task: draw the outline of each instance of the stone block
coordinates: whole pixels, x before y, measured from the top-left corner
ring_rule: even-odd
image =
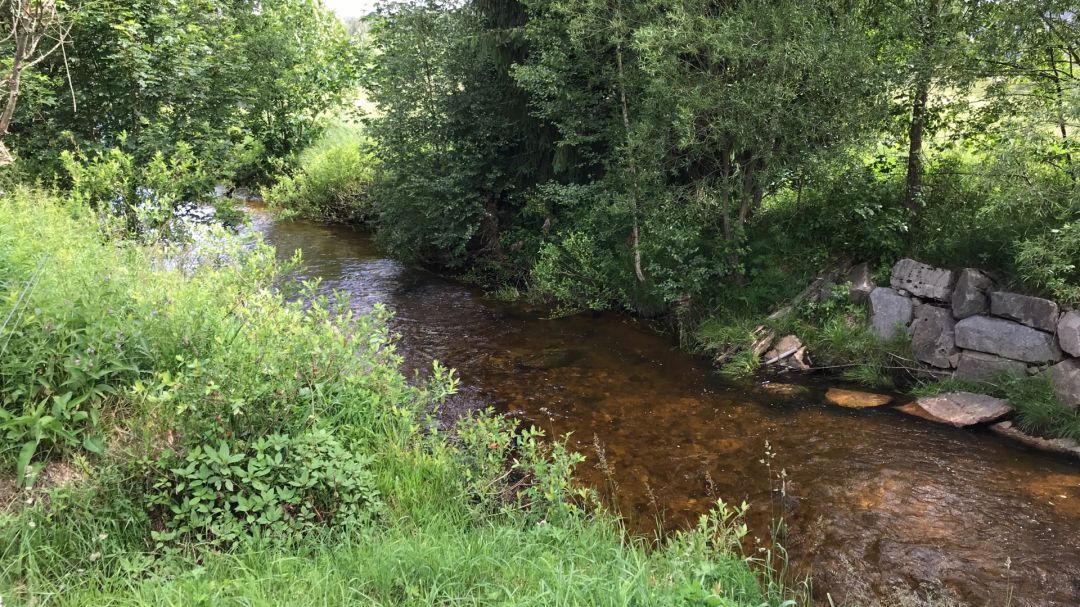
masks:
[[[850,283],[849,293],[849,297],[852,302],[859,303],[866,302],[869,298],[870,294],[875,288],[870,268],[867,263],[860,263],[852,268],[848,273],[847,278]]]
[[[998,356],[974,351],[966,350],[961,353],[957,366],[956,377],[968,381],[975,382],[992,383],[1001,376],[1018,377],[1025,377],[1027,373],[1027,364],[1022,362],[1008,359]]]
[[[1075,409],[1080,407],[1080,359],[1068,359],[1053,366],[1050,370],[1051,380],[1055,393],[1060,401],[1067,406]]]
[[[917,359],[932,366],[945,369],[951,368],[950,357],[957,353],[954,331],[955,323],[949,310],[926,304],[918,307],[915,311],[911,327],[912,341],[912,348]]]
[[[989,313],[989,305],[988,290],[993,286],[990,278],[977,269],[966,268],[960,271],[953,291],[951,304],[954,317],[959,320],[976,315]]]
[[[958,322],[955,327],[956,347],[997,355],[1016,360],[1032,363],[1056,362],[1062,359],[1062,353],[1053,335],[1012,321],[985,316],[972,316]]]
[[[902,259],[893,267],[891,277],[891,286],[895,289],[902,289],[915,296],[945,302],[950,302],[955,280],[955,274],[950,270],[935,268],[911,259]]]
[[[1030,327],[1053,333],[1056,329],[1059,318],[1059,309],[1057,304],[1047,299],[1005,292],[991,292],[990,297],[992,315],[1014,320]]]
[[[913,312],[912,299],[901,295],[892,289],[884,287],[874,288],[870,295],[871,321],[871,328],[876,335],[884,339],[892,338],[900,331],[906,331],[913,318]]]
[[[1069,354],[1075,356],[1080,356],[1080,312],[1073,311],[1069,311],[1062,316],[1057,325],[1057,334],[1060,347]]]

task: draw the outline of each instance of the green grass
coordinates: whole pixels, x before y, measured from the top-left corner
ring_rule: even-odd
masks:
[[[324,299],[289,300],[292,289],[266,246],[247,249],[218,238],[207,263],[189,263],[192,257],[103,238],[87,210],[38,192],[22,190],[0,198],[0,413],[0,593],[5,605],[748,605],[786,605],[793,593],[739,552],[745,529],[735,512],[720,506],[697,527],[658,543],[627,537],[617,518],[600,508],[591,492],[578,487],[570,474],[580,459],[540,434],[486,413],[463,422],[450,437],[426,416],[456,385],[452,373],[436,365],[420,385],[406,383],[382,312],[360,317]],[[267,476],[244,480],[247,463],[216,473],[219,458],[245,457],[275,466],[256,451],[268,436],[280,442],[288,465]],[[360,516],[339,516],[333,504],[349,486],[340,470],[358,470],[365,495]],[[64,466],[79,473],[63,484],[54,473]],[[242,495],[268,503],[252,510],[236,500]],[[319,457],[340,457],[340,448],[352,455],[348,462],[324,462]],[[185,454],[204,465],[180,471]],[[16,469],[19,484],[33,485],[10,494]]]

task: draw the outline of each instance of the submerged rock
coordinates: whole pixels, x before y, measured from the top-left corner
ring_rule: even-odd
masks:
[[[1056,303],[1046,299],[1006,292],[994,292],[990,294],[991,311],[993,315],[1011,319],[1030,327],[1053,333],[1056,329],[1059,318],[1059,309]]]
[[[870,295],[871,321],[871,327],[875,335],[884,339],[890,339],[902,331],[906,331],[913,318],[913,304],[911,298],[903,296],[893,289],[885,287],[880,287],[873,290]]]
[[[902,289],[916,296],[944,302],[950,301],[955,281],[955,274],[950,270],[936,268],[911,259],[902,259],[893,267],[891,277],[891,286],[895,289]]]
[[[959,273],[951,299],[952,311],[955,318],[959,320],[972,316],[988,313],[990,308],[987,291],[993,286],[992,280],[982,272],[976,269],[966,268]]]
[[[1014,409],[1003,399],[967,392],[955,392],[920,398],[915,402],[898,408],[902,411],[942,423],[960,427],[975,425],[994,421],[1010,413]]]
[[[1070,455],[1080,458],[1080,443],[1074,440],[1062,438],[1050,439],[1030,435],[1017,428],[1010,420],[990,425],[991,430],[998,434],[1011,438],[1032,447],[1045,451]]]
[[[984,316],[973,316],[960,321],[955,325],[956,345],[961,348],[973,350],[1031,363],[1055,362],[1062,359],[1062,353],[1053,335],[1012,321]]]
[[[516,365],[528,369],[547,370],[571,366],[585,358],[585,354],[579,350],[565,349],[551,349],[532,353],[518,360]]]
[[[892,402],[893,397],[888,395],[884,395],[838,388],[830,388],[825,395],[826,400],[831,403],[840,406],[848,408],[866,408],[883,406]]]

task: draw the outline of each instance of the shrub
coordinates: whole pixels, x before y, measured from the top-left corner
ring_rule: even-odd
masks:
[[[368,522],[382,505],[369,468],[371,459],[346,450],[330,432],[317,430],[294,437],[275,433],[246,443],[220,440],[215,444],[198,445],[182,457],[170,451],[157,465],[158,473],[145,504],[163,520],[164,530],[152,533],[159,546],[198,539],[217,545],[227,545],[244,538],[261,537],[281,540],[325,526],[354,526]]]
[[[368,149],[369,145],[357,131],[339,127],[300,155],[296,172],[291,175],[280,175],[273,186],[263,190],[264,198],[270,206],[287,216],[293,215],[316,220],[360,223],[373,219],[370,192],[374,176],[375,157]]]

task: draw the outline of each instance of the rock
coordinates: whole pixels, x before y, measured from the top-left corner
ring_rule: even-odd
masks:
[[[1050,439],[1033,436],[1022,431],[1010,421],[1003,421],[990,426],[991,430],[1000,435],[1008,437],[1030,446],[1044,451],[1071,455],[1080,458],[1080,443],[1074,440],[1062,438]]]
[[[871,292],[875,289],[869,264],[865,263],[860,263],[852,268],[848,273],[847,278],[850,283],[849,292],[849,299],[853,302],[858,303],[862,303],[868,300]]]
[[[1027,367],[1025,363],[1000,357],[995,355],[975,351],[965,350],[960,355],[955,376],[960,379],[973,382],[993,383],[998,377],[1003,375],[1013,377],[1023,377],[1027,375]]]
[[[788,335],[781,338],[773,344],[772,348],[767,352],[764,357],[766,364],[774,364],[793,355],[803,347],[802,342],[794,335]]]
[[[989,301],[987,292],[992,286],[992,280],[978,269],[964,268],[959,274],[953,292],[951,304],[954,317],[959,320],[976,315],[986,315],[989,310]]]
[[[1053,335],[1029,327],[1012,321],[980,315],[967,318],[958,322],[955,327],[955,339],[958,347],[1002,356],[1031,363],[1058,362],[1062,357],[1062,353]]]
[[[1067,406],[1075,409],[1080,407],[1080,359],[1068,359],[1053,366],[1050,370],[1051,383],[1058,400]]]
[[[931,305],[922,305],[916,309],[911,327],[912,339],[912,349],[917,359],[932,366],[947,369],[952,367],[951,357],[957,353],[954,331],[955,323],[949,310]]]
[[[903,289],[915,296],[946,302],[950,301],[955,281],[955,275],[952,271],[933,267],[910,259],[902,259],[893,267],[891,277],[891,286],[895,289]]]
[[[994,421],[1006,415],[1012,411],[1012,407],[1003,399],[967,392],[954,392],[919,399],[911,404],[926,413],[927,418],[958,427],[964,427]]]
[[[549,349],[532,353],[516,361],[518,366],[526,369],[547,370],[572,366],[585,358],[584,352],[578,350],[566,349]]]
[[[1056,330],[1059,317],[1059,310],[1058,305],[1050,300],[1012,293],[1000,292],[992,292],[990,296],[991,306],[991,314],[998,316],[1015,320],[1025,325],[1052,333]]]
[[[890,403],[893,399],[891,396],[837,388],[830,388],[825,395],[826,400],[831,403],[840,406],[850,408],[865,408],[882,406]]]
[[[1080,356],[1080,312],[1070,311],[1064,314],[1057,324],[1057,334],[1060,347],[1066,352],[1074,356]]]
[[[912,299],[902,296],[893,289],[882,287],[874,289],[870,294],[871,322],[873,332],[878,336],[885,339],[893,338],[898,333],[898,327],[903,327],[899,330],[905,331],[913,317]]]
[[[805,371],[810,370],[811,366],[807,353],[806,347],[800,347],[794,354],[783,361],[784,365],[790,368],[801,371]]]

